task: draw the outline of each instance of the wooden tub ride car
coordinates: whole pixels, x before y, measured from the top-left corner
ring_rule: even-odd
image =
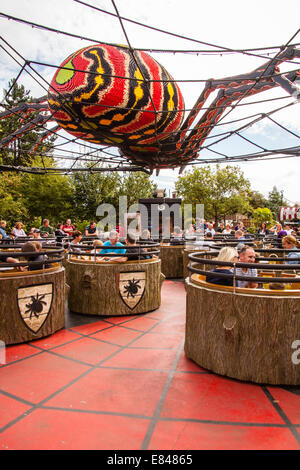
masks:
[[[269,274],[261,272],[261,279],[266,279],[263,285],[268,288],[251,289],[247,288],[237,288],[207,283],[205,275],[194,272],[186,280],[187,297],[185,351],[186,355],[202,367],[222,375],[245,381],[278,385],[300,385],[300,275],[284,273],[277,278],[275,273]],[[287,283],[284,289],[271,289],[267,279],[280,282],[285,279]],[[287,269],[285,264],[282,268]]]
[[[110,316],[137,314],[144,313],[157,309],[161,303],[161,286],[165,277],[161,272],[161,260],[157,258],[148,259],[136,261],[128,261],[124,263],[119,263],[112,261],[94,261],[88,256],[79,257],[71,256],[67,262],[67,276],[70,287],[69,302],[69,307],[72,312],[89,315]]]
[[[49,268],[30,271],[21,272],[17,269],[18,265],[12,266],[6,266],[2,262],[0,269],[0,340],[7,345],[26,342],[41,338],[52,334],[65,326],[65,300],[66,294],[65,275],[65,271],[61,264],[53,258]],[[13,255],[10,251],[9,256]]]

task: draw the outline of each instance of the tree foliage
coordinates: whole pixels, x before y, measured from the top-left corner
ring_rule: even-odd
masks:
[[[43,175],[29,174],[25,173],[22,178],[21,188],[24,205],[28,208],[31,219],[39,217],[49,219],[52,223],[63,222],[69,217],[73,206],[73,190],[70,177],[58,174],[59,175],[47,174]],[[52,159],[48,158],[44,158],[44,162],[47,167],[54,167]],[[33,162],[33,166],[41,166],[41,158],[36,156]]]
[[[20,220],[26,223],[29,217],[29,212],[24,202],[22,195],[22,179],[21,175],[14,173],[10,173],[0,173],[0,219],[6,220],[8,224],[9,229],[13,227],[16,222]]]
[[[254,209],[266,207],[267,201],[267,200],[259,191],[253,190],[250,189],[248,192],[248,197],[250,206]]]
[[[73,219],[95,220],[97,207],[104,202],[116,206],[118,203],[118,190],[120,182],[120,175],[114,172],[106,173],[87,171],[83,172],[79,172],[72,175],[71,178],[73,189]]]
[[[32,166],[32,161],[34,157],[30,152],[39,138],[41,132],[46,131],[40,126],[36,126],[33,130],[27,131],[9,144],[9,147],[0,149],[0,163],[5,165],[22,166]],[[4,100],[3,105],[6,110],[10,110],[21,103],[28,102],[32,102],[32,98],[29,91],[22,85],[14,84],[14,80],[11,80],[8,85],[8,90],[4,89]],[[26,125],[30,121],[39,113],[35,111],[36,112],[31,113],[21,122],[24,117],[21,113],[13,113],[0,121],[0,141],[5,135],[5,137],[11,134],[22,126]],[[53,136],[48,139],[47,143],[43,143],[37,150],[49,153],[51,147],[57,136]]]
[[[253,220],[254,224],[257,228],[261,223],[266,223],[267,225],[272,224],[274,223],[273,216],[271,210],[265,207],[260,207],[253,210]]]
[[[126,195],[128,207],[132,205],[138,203],[139,198],[148,198],[153,197],[153,192],[157,189],[157,185],[150,181],[149,177],[146,173],[139,172],[132,173],[126,174],[121,178],[121,182],[120,186],[119,195]]]
[[[218,164],[213,169],[208,165],[201,168],[197,168],[193,167],[192,171],[185,172],[183,176],[180,176],[175,184],[176,190],[183,199],[183,203],[196,204],[204,204],[205,218],[219,220],[229,214],[240,213],[247,213],[250,209],[248,197],[248,192],[250,188],[250,183],[244,176],[239,167],[235,167],[227,166],[222,168]]]
[[[285,205],[287,204],[283,196],[283,190],[279,191],[276,186],[273,186],[272,190],[270,191],[268,195],[268,199],[266,205],[271,211],[273,214],[274,219],[278,220],[279,218],[280,207]]]

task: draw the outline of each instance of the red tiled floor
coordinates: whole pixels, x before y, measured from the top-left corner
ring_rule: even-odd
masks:
[[[198,423],[182,421],[173,421],[169,422],[161,421],[157,424],[149,446],[150,450],[161,450],[165,449],[176,450],[263,450],[300,450],[299,445],[289,429],[276,427],[241,426],[223,425],[219,425],[207,423]]]
[[[260,386],[233,380],[210,373],[188,359],[182,350],[177,366],[175,360],[183,343],[185,316],[185,292],[183,283],[165,280],[162,291],[162,305],[158,310],[142,316],[111,317],[104,320],[95,318],[96,322],[66,330],[62,330],[49,337],[27,344],[8,347],[8,361],[16,361],[0,368],[0,424],[6,426],[0,437],[0,449],[140,449],[145,436],[150,438],[150,449],[279,449],[299,449],[296,439],[276,409],[277,404],[292,422],[297,425],[300,433],[299,406],[299,396],[277,387],[267,387],[274,398],[273,405]],[[36,404],[45,399],[44,406],[26,414],[31,407],[5,395],[5,391]],[[163,406],[158,423],[150,421],[158,406]],[[111,356],[99,367],[90,367]],[[173,375],[170,385],[168,380],[171,369]],[[40,351],[33,346],[40,346],[44,351]],[[162,394],[168,384],[166,396]],[[153,435],[146,434],[153,429]],[[75,362],[84,361],[87,365]],[[54,348],[50,354],[49,348]]]
[[[1,436],[1,440],[0,449],[4,449],[63,450],[97,450],[114,449],[118,450],[139,449],[143,441],[144,435],[149,424],[148,420],[144,419],[136,419],[128,417],[101,415],[78,412],[66,412],[55,410],[49,410],[44,409],[37,410],[12,427],[7,429]]]
[[[74,347],[73,343],[67,344],[59,347],[54,350],[57,353],[67,357],[68,358],[75,359],[79,361],[82,361],[88,364],[95,365],[109,356],[115,352],[119,350],[119,347],[98,341],[89,337],[85,337],[76,342],[76,347]]]
[[[126,345],[136,338],[140,336],[141,333],[138,331],[134,331],[124,327],[114,326],[114,327],[107,329],[92,335],[92,337],[115,344],[122,346]]]
[[[159,334],[149,333],[144,335],[136,341],[131,344],[130,347],[139,348],[178,348],[183,338],[182,334],[173,334],[165,335]]]
[[[30,406],[22,403],[12,398],[6,396],[0,393],[0,428],[4,426],[24,413],[31,408]]]
[[[29,345],[25,344],[17,344],[19,345],[15,345],[7,346],[5,351],[6,359],[5,357],[6,364],[9,364],[15,361],[37,354],[39,354],[39,351],[35,348]]]
[[[182,352],[179,359],[176,370],[178,371],[193,372],[210,372],[205,369],[199,366],[193,361],[187,358],[184,351],[182,351]]]
[[[283,421],[262,390],[259,386],[247,384],[210,374],[185,374],[178,372],[175,374],[168,392],[161,415],[163,417],[189,419],[193,418],[198,419],[220,421],[256,423],[283,423]]]
[[[127,326],[129,327],[143,332],[148,330],[154,326],[158,323],[157,320],[151,319],[146,316],[142,316],[144,317],[137,318],[128,323],[128,324],[122,326]]]
[[[30,357],[24,361],[18,362],[1,369],[1,388],[2,390],[34,403],[37,403],[53,393],[60,388],[66,385],[88,369],[88,367],[44,352],[34,357]]]
[[[111,317],[107,317],[107,322],[114,324],[126,323],[136,318],[136,315],[123,316],[121,315],[122,316]]]
[[[300,425],[300,396],[288,391],[281,388],[276,387],[268,387],[270,392],[278,404],[278,405],[288,417],[290,421],[294,424]]]
[[[31,344],[40,348],[45,349],[49,349],[55,347],[73,340],[79,339],[80,337],[79,335],[70,331],[64,329],[58,331],[52,335],[41,339],[32,341]]]
[[[125,349],[103,364],[107,367],[117,367],[143,369],[158,369],[162,370],[165,369],[169,370],[173,364],[177,351],[174,349],[167,350],[151,349],[140,350],[130,349]]]
[[[110,324],[104,321],[97,321],[94,323],[90,323],[83,325],[71,328],[72,330],[85,335],[89,335],[103,329],[108,328],[111,326]]]
[[[181,323],[175,322],[173,323],[167,320],[160,323],[151,330],[151,333],[161,333],[165,334],[174,333],[182,334],[182,336],[185,332],[185,322]]]
[[[47,405],[56,407],[91,410],[119,413],[124,413],[136,415],[152,416],[167,378],[167,373],[163,372],[130,370],[121,370],[117,369],[110,370],[101,368],[94,370],[81,379],[80,381],[69,387],[47,402]]]

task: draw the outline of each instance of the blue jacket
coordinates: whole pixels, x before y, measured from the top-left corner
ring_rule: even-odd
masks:
[[[9,237],[6,233],[6,232],[1,226],[0,229],[0,234],[1,234],[3,239],[8,239]]]

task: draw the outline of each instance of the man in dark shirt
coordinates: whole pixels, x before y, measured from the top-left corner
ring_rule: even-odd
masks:
[[[88,225],[85,229],[85,236],[88,237],[92,237],[97,236],[97,229],[96,224],[93,220],[92,222],[91,220],[90,225]]]
[[[126,256],[128,261],[151,258],[149,254],[148,256],[147,253],[146,249],[142,248],[136,244],[136,237],[131,234],[128,234],[126,240],[126,244],[127,246],[125,256]]]

